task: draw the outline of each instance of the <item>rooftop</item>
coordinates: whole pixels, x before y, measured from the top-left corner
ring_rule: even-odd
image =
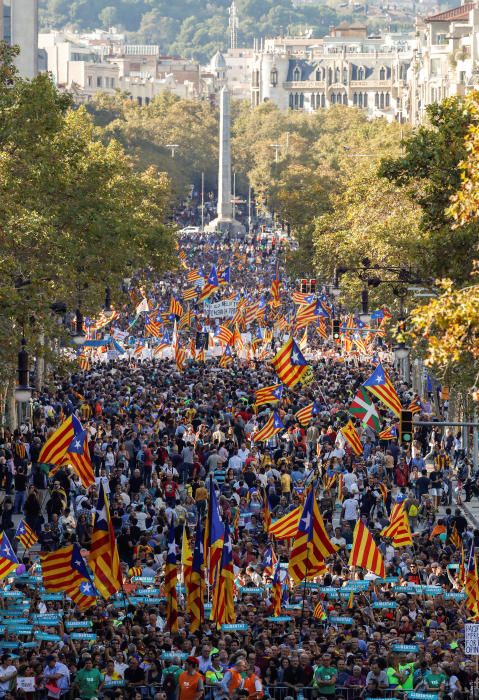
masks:
[[[469,12],[475,8],[475,2],[470,2],[455,8],[433,15],[426,17],[425,20],[427,22],[445,22],[467,20],[469,17]]]

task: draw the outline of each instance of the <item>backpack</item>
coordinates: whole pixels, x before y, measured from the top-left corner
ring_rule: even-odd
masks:
[[[418,513],[418,507],[414,504],[412,504],[409,508],[408,512],[408,516],[411,517],[417,517]]]
[[[177,686],[174,674],[170,671],[165,677],[162,684],[163,691],[168,694],[173,693],[176,689]]]

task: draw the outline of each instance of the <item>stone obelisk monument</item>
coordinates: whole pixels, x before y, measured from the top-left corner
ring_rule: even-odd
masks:
[[[219,150],[218,191],[217,218],[213,220],[207,225],[206,230],[210,232],[219,232],[227,234],[237,234],[245,232],[244,226],[233,217],[233,211],[231,187],[231,148],[230,125],[230,95],[226,85],[221,89],[220,98]]]

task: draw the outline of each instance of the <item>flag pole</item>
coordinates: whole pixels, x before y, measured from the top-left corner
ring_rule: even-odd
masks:
[[[307,584],[306,586],[310,565],[310,558],[311,542],[308,542],[307,547],[306,568],[302,598],[301,614],[300,619],[300,634],[301,636],[302,625],[303,627],[304,613],[306,600]],[[316,493],[312,484],[311,488],[313,489],[313,498],[316,499]],[[317,466],[315,470],[319,481],[319,470]]]

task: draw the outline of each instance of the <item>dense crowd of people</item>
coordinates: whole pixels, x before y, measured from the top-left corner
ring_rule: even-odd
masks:
[[[472,497],[463,488],[469,474],[460,434],[440,428],[416,427],[412,444],[405,447],[357,424],[364,451],[358,458],[340,435],[351,399],[373,369],[371,359],[342,355],[334,345],[312,333],[306,353],[313,370],[314,382],[285,392],[275,408],[285,428],[264,443],[253,438],[268,416],[272,405],[255,407],[255,390],[277,381],[268,360],[239,351],[229,367],[219,367],[218,358],[207,356],[205,362],[189,360],[181,371],[173,358],[144,355],[98,361],[88,370],[57,378],[33,397],[31,422],[11,431],[5,427],[0,446],[1,527],[17,550],[20,563],[17,573],[4,579],[0,593],[0,698],[112,698],[116,700],[185,700],[270,697],[276,700],[402,697],[413,691],[460,699],[473,693],[478,675],[473,658],[465,654],[464,625],[471,615],[465,604],[462,552],[479,545],[479,533],[465,513],[462,502]],[[219,629],[209,618],[212,590],[207,585],[204,623],[192,633],[184,609],[184,590],[180,584],[178,632],[168,630],[163,586],[169,524],[175,524],[179,581],[182,575],[181,554],[184,531],[192,544],[198,520],[206,517],[211,489],[216,490],[222,521],[230,523],[233,540],[236,624]],[[76,541],[84,553],[90,549],[94,508],[101,482],[107,494],[125,583],[118,595],[81,613],[66,596],[49,596],[42,592],[38,551],[52,551]],[[295,587],[287,574],[291,540],[272,542],[265,525],[266,502],[274,521],[301,505],[309,488],[314,489],[329,537],[339,550],[326,561],[327,573]],[[269,240],[222,244],[210,239],[195,248],[190,240],[181,242],[190,270],[199,255],[203,265],[230,260],[242,265],[240,276],[220,294],[227,296],[232,288],[257,300],[266,295],[281,253]],[[72,468],[64,467],[50,477],[38,459],[42,445],[61,420],[75,412],[87,431],[96,485],[86,491]],[[357,519],[365,521],[385,560],[386,578],[347,565]],[[403,503],[413,534],[413,546],[398,548],[380,534],[395,503]],[[282,565],[283,599],[281,617],[273,617],[271,546]],[[153,286],[153,302],[159,306],[189,284],[172,276]],[[20,516],[38,535],[38,544],[26,552],[14,536]],[[391,365],[387,369],[405,407],[416,396]],[[299,423],[295,412],[314,399],[319,409],[308,426]],[[192,303],[197,329],[209,328],[201,305]],[[293,285],[283,280],[283,310],[286,318]],[[269,357],[287,334],[275,328]],[[119,330],[131,325],[126,311],[114,321]],[[384,426],[392,422],[386,409],[380,410]],[[341,474],[342,494],[331,476]],[[135,331],[141,333],[145,320],[138,319]]]

